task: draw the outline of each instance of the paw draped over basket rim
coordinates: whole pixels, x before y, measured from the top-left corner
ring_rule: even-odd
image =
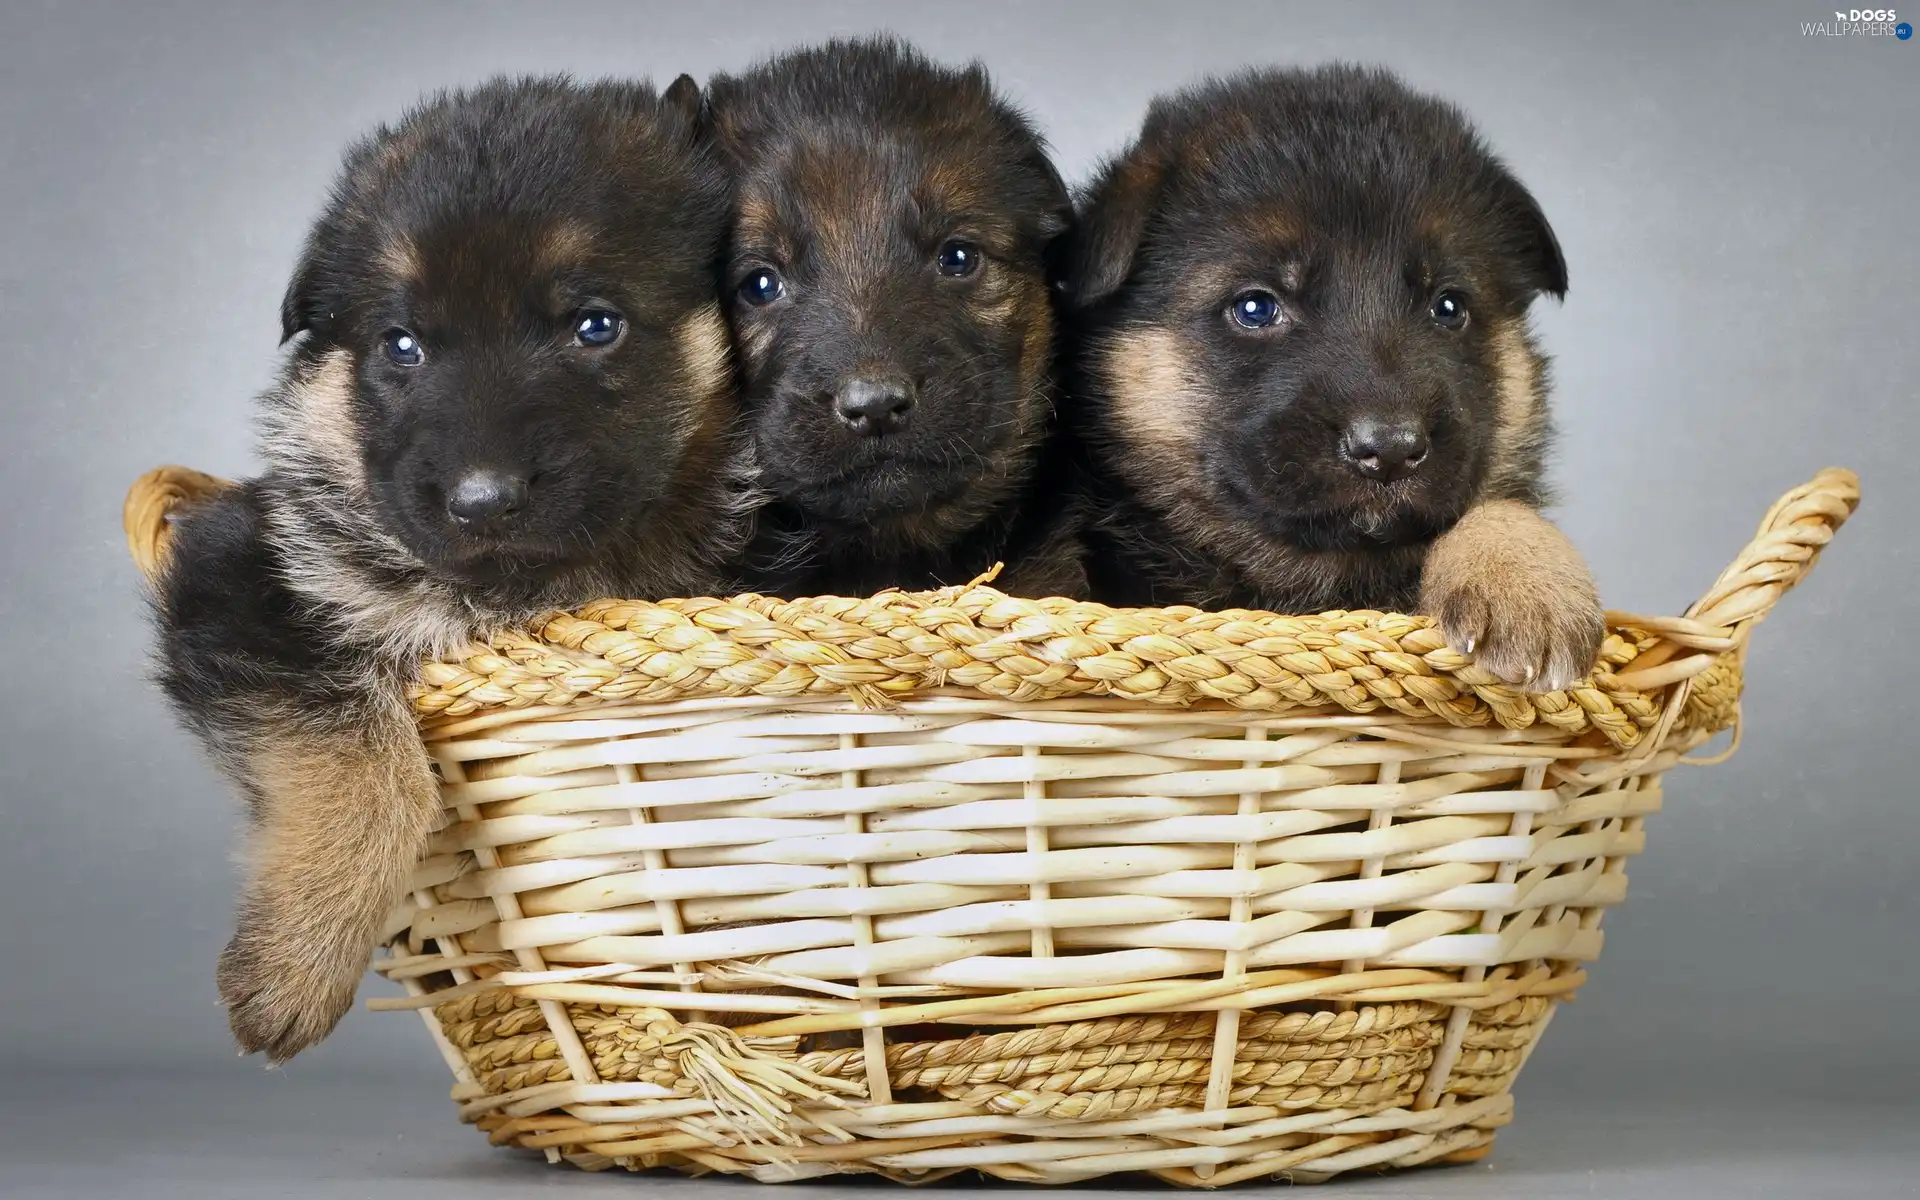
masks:
[[[1750,629],[1809,568],[1859,499],[1853,474],[1830,469],[1785,496],[1707,594],[1678,619],[1612,614],[1600,663],[1572,689],[1532,696],[1503,685],[1444,644],[1427,618],[1366,612],[1297,616],[1015,599],[981,585],[862,598],[600,601],[423,667],[411,693],[450,819],[418,871],[381,970],[411,994],[375,1006],[419,1008],[452,1071],[461,1112],[495,1139],[584,1165],[740,1172],[775,1181],[860,1169],[918,1182],[970,1167],[1020,1181],[1065,1182],[1136,1169],[1196,1187],[1282,1173],[1297,1179],[1479,1156],[1511,1114],[1510,1084],[1559,1001],[1580,985],[1668,767],[1735,721]],[[131,549],[150,573],[163,555],[168,512],[221,482],[170,467],[136,483],[125,514]],[[757,1015],[736,1031],[696,1020],[703,1011]]]

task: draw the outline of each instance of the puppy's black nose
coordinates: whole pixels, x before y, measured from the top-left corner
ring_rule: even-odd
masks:
[[[1359,420],[1349,428],[1342,445],[1343,454],[1356,470],[1368,478],[1386,482],[1404,478],[1414,473],[1424,461],[1431,449],[1427,430],[1418,424]]]
[[[478,525],[507,516],[525,505],[528,493],[527,480],[498,471],[481,469],[469,473],[458,481],[448,494],[447,509],[450,515],[463,524]]]
[[[859,378],[844,384],[834,397],[835,412],[844,423],[857,434],[872,436],[896,432],[905,426],[915,401],[914,388],[908,380],[901,378]]]

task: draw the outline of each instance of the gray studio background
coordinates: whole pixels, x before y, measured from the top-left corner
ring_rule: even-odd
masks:
[[[1590,985],[1558,1019],[1520,1087],[1524,1130],[1530,1103],[1587,1091],[1710,1103],[1769,1093],[1856,1105],[1905,1095],[1920,1060],[1911,1014],[1918,959],[1914,610],[1920,484],[1915,197],[1920,180],[1920,41],[1804,38],[1799,23],[1831,17],[1827,0],[1717,6],[1305,5],[1189,0],[1168,4],[696,3],[6,3],[0,5],[0,906],[0,1080],[50,1079],[113,1092],[108,1070],[156,1080],[151,1118],[193,1087],[311,1116],[320,1087],[364,1077],[372,1094],[449,1127],[444,1070],[413,1016],[360,1013],[270,1084],[232,1056],[211,972],[228,927],[237,808],[143,680],[146,634],[118,522],[124,488],[143,469],[173,461],[231,475],[250,471],[249,400],[273,375],[279,292],[345,142],[430,89],[508,69],[701,76],[828,33],[896,29],[942,59],[986,58],[1001,85],[1036,115],[1073,181],[1130,136],[1150,95],[1204,73],[1266,62],[1377,61],[1461,102],[1543,202],[1572,266],[1570,298],[1537,314],[1558,378],[1560,518],[1591,559],[1611,607],[1676,613],[1718,573],[1777,494],[1831,462],[1860,470],[1867,500],[1817,573],[1760,631],[1750,662],[1745,748],[1726,766],[1676,772]],[[328,1100],[328,1120],[353,1124],[355,1107]]]

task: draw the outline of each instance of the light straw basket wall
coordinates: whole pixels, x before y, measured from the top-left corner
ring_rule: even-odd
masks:
[[[1858,501],[1854,475],[1830,469],[1785,496],[1710,591],[1679,619],[1616,614],[1594,674],[1565,692],[1529,697],[1497,684],[1417,617],[1366,612],[1297,616],[1018,600],[983,586],[863,598],[601,601],[422,669],[413,693],[427,750],[442,771],[448,824],[420,868],[380,970],[407,991],[374,1007],[418,1010],[450,1070],[460,1115],[492,1138],[588,1168],[663,1166],[784,1181],[857,1170],[918,1182],[965,1170],[1047,1184],[1140,1170],[1192,1187],[1281,1175],[1297,1180],[1481,1157],[1512,1113],[1511,1084],[1560,1002],[1581,986],[1669,768],[1735,722],[1750,631],[1810,566]],[[172,467],[142,478],[127,501],[129,543],[148,571],[163,553],[168,511],[221,483]]]

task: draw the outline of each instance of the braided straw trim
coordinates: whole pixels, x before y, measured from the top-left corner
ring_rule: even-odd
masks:
[[[1552,1002],[1546,995],[1535,994],[1523,996],[1474,1012],[1472,1024],[1476,1029],[1494,1030],[1500,1028],[1532,1027],[1544,1017]]]
[[[1511,1085],[1519,1066],[1517,1061],[1513,1066],[1504,1072],[1482,1076],[1463,1073],[1457,1070],[1449,1079],[1445,1089],[1448,1095],[1460,1097],[1480,1097],[1496,1095],[1505,1092]]]
[[[1063,1081],[1045,1085],[1060,1090],[1106,1090],[1118,1085],[1092,1083],[1092,1073],[1121,1072],[1150,1067],[1163,1074],[1156,1082],[1202,1078],[1212,1063],[1213,1038],[1169,1042],[1124,1044],[1097,1051],[926,1068],[889,1070],[895,1086],[952,1088],[1012,1082],[1022,1087],[1041,1086],[1034,1081],[1045,1078],[1081,1080],[1070,1088]],[[1238,1042],[1235,1064],[1250,1069],[1256,1063],[1275,1069],[1306,1064],[1388,1058],[1398,1052],[1427,1049],[1441,1041],[1443,1029],[1436,1023],[1414,1028],[1395,1038],[1375,1038],[1323,1044],[1302,1044],[1245,1039]],[[1257,1078],[1243,1071],[1243,1078]]]
[[[1211,1057],[1210,1014],[1170,1014],[1023,1029],[946,1041],[889,1045],[888,1071],[895,1089],[924,1088],[1010,1114],[1091,1117],[1202,1103]],[[1249,1014],[1242,1031],[1230,1098],[1235,1105],[1336,1108],[1370,1104],[1416,1091],[1441,1036],[1444,1010],[1436,1004],[1417,1002],[1366,1006],[1343,1012]],[[490,1094],[501,1094],[572,1078],[537,1005],[498,990],[451,1001],[435,1010],[442,1029]],[[680,1028],[657,1010],[574,1005],[568,1012],[601,1081],[644,1082],[687,1096],[696,1091],[663,1051],[663,1039]],[[859,1050],[804,1054],[794,1066],[807,1079],[859,1079],[865,1070]],[[1456,1071],[1474,1074],[1507,1073],[1517,1066],[1519,1048],[1475,1050]],[[792,1049],[793,1039],[753,1040],[761,1050]],[[1544,997],[1518,1002],[1544,1010]]]
[[[1428,618],[1366,611],[1290,617],[1249,611],[1121,610],[1069,599],[1023,600],[980,585],[928,593],[885,593],[866,599],[819,598],[785,601],[761,596],[661,602],[598,601],[572,614],[554,614],[529,634],[505,633],[461,660],[426,664],[410,697],[422,717],[462,717],[498,710],[755,695],[796,700],[849,696],[871,707],[943,687],[1024,703],[1086,696],[1176,707],[1216,701],[1246,710],[1275,712],[1336,707],[1362,714],[1386,711],[1461,727],[1547,725],[1572,736],[1596,728],[1617,745],[1633,745],[1659,720],[1659,697],[1612,681],[1644,648],[1623,636],[1610,637],[1594,677],[1565,692],[1530,697],[1497,682],[1448,647]]]
[[[1210,701],[1271,712],[1332,707],[1363,714],[1385,711],[1460,727],[1549,725],[1570,737],[1597,730],[1614,747],[1635,747],[1660,721],[1668,687],[1693,679],[1680,725],[1709,733],[1731,719],[1738,696],[1738,664],[1713,660],[1743,648],[1746,632],[1807,570],[1858,502],[1853,473],[1830,468],[1777,503],[1758,533],[1703,599],[1678,620],[1609,615],[1614,630],[1591,677],[1563,692],[1531,696],[1513,691],[1447,647],[1428,618],[1368,611],[1292,617],[1247,610],[1208,613],[1188,608],[1124,610],[1062,598],[1025,601],[980,585],[861,598],[599,601],[570,614],[554,613],[525,633],[507,633],[457,658],[424,665],[410,698],[421,717],[447,719],[532,708],[755,695],[791,699],[847,696],[871,705],[936,688],[956,688],[1017,702],[1092,696],[1175,707]],[[197,472],[165,467],[136,482],[125,515],[135,558],[149,573],[164,551],[166,512],[220,485]],[[1708,652],[1682,668],[1669,660],[1680,647]]]
[[[1213,1014],[1162,1014],[1156,1016],[1033,1027],[936,1043],[912,1043],[887,1045],[887,1072],[897,1090],[915,1087],[961,1091],[982,1085],[1007,1085],[1035,1091],[1110,1091],[1142,1084],[1141,1071],[1158,1071],[1153,1083],[1203,1080],[1213,1061]],[[1374,1060],[1432,1048],[1442,1036],[1442,1010],[1433,1004],[1383,1004],[1342,1012],[1306,1014],[1251,1014],[1241,1023],[1235,1058],[1241,1083],[1269,1083],[1282,1066],[1344,1060]],[[866,1053],[851,1049],[815,1051],[801,1058],[801,1066],[821,1074],[858,1080],[866,1070]]]
[[[1511,1099],[1503,1093],[1519,1054],[1468,1055],[1471,1066],[1504,1072],[1499,1076],[1454,1075],[1449,1089],[1460,1103],[1430,1112],[1409,1111],[1434,1052],[1285,1064],[1243,1048],[1254,1063],[1238,1069],[1226,1110],[1202,1139],[1155,1135],[1205,1103],[1206,1086],[1167,1073],[1024,1080],[1015,1085],[930,1088],[946,1105],[900,1101],[865,1113],[857,1105],[828,1115],[802,1106],[789,1116],[805,1136],[777,1144],[727,1139],[696,1100],[638,1099],[617,1109],[570,1102],[547,1086],[506,1093],[529,1077],[485,1080],[486,1108],[472,1117],[494,1142],[548,1151],[586,1169],[671,1167],[695,1174],[719,1169],[773,1182],[857,1169],[904,1182],[929,1182],[964,1166],[1021,1182],[1066,1182],[1126,1170],[1148,1170],[1182,1186],[1212,1186],[1284,1172],[1305,1183],[1350,1170],[1470,1160],[1489,1146],[1493,1130],[1510,1120]],[[981,1060],[983,1055],[1022,1049],[1082,1053],[1136,1038],[1192,1033],[1206,1016],[1173,1014],[1029,1029],[901,1048],[913,1062]],[[1444,1008],[1410,1001],[1336,1012],[1246,1014],[1249,1031],[1300,1038],[1307,1048],[1331,1047],[1340,1039],[1391,1037],[1435,1029]],[[491,1037],[519,1038],[540,1019],[529,1003],[496,991],[441,1004],[439,1014],[451,1040],[471,1050]],[[576,1007],[571,1016],[598,1064],[618,1058],[596,1042],[612,1034],[626,1040],[661,1013]],[[1532,995],[1481,1010],[1475,1028],[1507,1034],[1546,1011],[1548,999]],[[629,1087],[617,1077],[656,1077],[661,1097],[690,1093],[670,1072],[629,1071],[592,1086],[598,1089]],[[1220,1164],[1197,1176],[1189,1164]],[[636,1067],[644,1051],[624,1057]]]
[[[993,1112],[1029,1118],[1045,1117],[1060,1120],[1093,1121],[1166,1108],[1196,1107],[1205,1103],[1208,1088],[1203,1084],[1064,1093],[1055,1091],[1012,1089],[987,1097],[987,1107]],[[1228,1094],[1232,1106],[1263,1106],[1289,1110],[1310,1109],[1328,1110],[1399,1107],[1412,1103],[1431,1055],[1413,1069],[1364,1082],[1320,1084],[1312,1082],[1256,1087],[1232,1087]]]
[[[1511,1085],[1543,1031],[1551,1001],[1542,996],[1529,996],[1474,1014],[1462,1040],[1462,1050],[1450,1066],[1444,1090],[1453,1097],[1485,1097],[1503,1094]]]
[[[1023,1029],[953,1040],[888,1046],[888,1071],[894,1089],[925,1089],[1005,1115],[1087,1120],[1204,1103],[1212,1047],[1209,1014],[1170,1014]],[[1343,1012],[1249,1013],[1236,1056],[1229,1102],[1297,1110],[1401,1105],[1412,1101],[1442,1035],[1442,1007],[1414,1002],[1365,1006]],[[506,1094],[572,1078],[537,1005],[497,990],[464,997],[436,1009],[442,1029],[489,1094]],[[602,1082],[643,1082],[680,1095],[694,1096],[696,1089],[663,1051],[663,1038],[680,1029],[657,1010],[574,1005],[568,1013]],[[1493,1095],[1521,1065],[1549,1001],[1536,995],[1481,1013],[1449,1078],[1450,1094]],[[808,1080],[859,1079],[865,1070],[859,1050],[807,1053],[794,1064]],[[754,1040],[760,1050],[792,1049],[793,1039]]]
[[[889,1074],[897,1087],[945,1087],[1018,1081],[1044,1075],[1076,1073],[1150,1063],[1199,1062],[1204,1066],[1212,1061],[1214,1041],[1210,1036],[1171,1041],[1120,1043],[1104,1047],[1046,1055],[915,1068],[896,1065],[896,1055],[888,1053]],[[1370,1037],[1341,1042],[1291,1042],[1242,1037],[1237,1043],[1236,1062],[1294,1063],[1384,1056],[1393,1053],[1427,1048],[1442,1040],[1442,1027],[1436,1020],[1387,1036]],[[858,1078],[864,1071],[864,1057],[858,1050],[841,1053],[825,1052],[830,1060],[816,1065],[810,1056],[801,1060],[820,1074]],[[904,1051],[917,1046],[939,1047],[948,1043],[917,1043],[897,1048]]]
[[[1082,1078],[1075,1088],[1056,1084],[1039,1090],[1092,1091],[1137,1085],[1139,1068],[1167,1073],[1160,1083],[1203,1076],[1212,1052],[1212,1013],[1158,1015],[1027,1028],[954,1040],[889,1045],[886,1060],[895,1087],[957,1088],[1013,1080],[1030,1087],[1038,1076],[1073,1074]],[[1439,1040],[1444,1009],[1428,1002],[1363,1006],[1344,1012],[1252,1013],[1243,1021],[1239,1058],[1247,1082],[1295,1081],[1335,1064],[1388,1059],[1430,1049]],[[499,989],[446,1002],[435,1010],[444,1033],[475,1071],[485,1073],[489,1092],[503,1092],[572,1078],[538,1005]],[[652,1009],[573,1004],[568,1013],[602,1080],[642,1081],[685,1090],[685,1084],[661,1053],[664,1013]],[[862,1050],[816,1051],[800,1057],[796,1065],[809,1077],[859,1079],[865,1074]],[[755,1047],[792,1049],[796,1038],[752,1039]],[[1098,1072],[1132,1070],[1133,1085],[1117,1082],[1125,1076]]]
[[[1185,1048],[1198,1045],[1200,1055],[1210,1055],[1216,1018],[1210,1012],[1149,1015],[1022,1028],[954,1040],[889,1045],[886,1057],[889,1073],[901,1078],[938,1080],[958,1068],[974,1069],[982,1082],[1002,1077],[1001,1071],[1017,1075],[1058,1070],[1068,1065],[1190,1057]],[[1375,1053],[1406,1044],[1389,1035],[1423,1029],[1442,1020],[1445,1010],[1432,1003],[1413,1002],[1307,1013],[1250,1013],[1240,1022],[1241,1057],[1337,1057],[1362,1046]],[[851,1049],[811,1053],[800,1060],[810,1070],[829,1076],[859,1076],[865,1069],[863,1050]],[[1138,1054],[1134,1059],[1104,1057],[1117,1054]]]
[[[1463,1039],[1463,1047],[1470,1049],[1520,1049],[1531,1044],[1538,1023],[1508,1028],[1488,1027],[1475,1023],[1470,1026]]]
[[[721,1130],[750,1139],[796,1141],[785,1117],[793,1099],[836,1107],[861,1088],[809,1072],[793,1061],[791,1040],[773,1039],[746,1043],[730,1031],[709,1025],[682,1025],[661,1009],[617,1009],[577,1006],[566,1010],[600,1081],[646,1082],[682,1096],[702,1098],[715,1110]],[[460,1051],[491,1093],[502,1093],[573,1078],[540,1008],[500,993],[484,993],[444,1004],[437,1011],[446,1040]]]
[[[1231,1094],[1239,1104],[1260,1090],[1306,1084],[1337,1085],[1406,1077],[1431,1065],[1433,1058],[1431,1048],[1419,1051],[1370,1057],[1353,1056],[1290,1062],[1234,1060],[1232,1079],[1237,1086]],[[1027,1076],[1013,1080],[1015,1090],[1073,1094],[1167,1086],[1203,1084],[1213,1065],[1210,1059],[1160,1059]],[[901,1085],[934,1087],[948,1095],[966,1095],[976,1084],[970,1079],[973,1069],[962,1069],[961,1076]],[[991,1087],[1000,1081],[990,1080],[985,1083]]]
[[[776,1143],[732,1140],[685,1079],[658,1059],[648,1035],[664,1027],[658,1010],[571,1005],[569,1015],[601,1075],[593,1088],[652,1087],[661,1098],[605,1108],[570,1103],[551,1088],[568,1088],[567,1074],[536,1006],[503,990],[464,996],[438,1006],[439,1023],[475,1070],[485,1108],[472,1116],[493,1141],[547,1151],[588,1169],[670,1167],[696,1174],[716,1169],[774,1182],[855,1168],[902,1182],[930,1182],[964,1165],[1017,1182],[1068,1182],[1124,1170],[1147,1170],[1181,1186],[1214,1186],[1283,1172],[1306,1183],[1351,1170],[1470,1160],[1488,1149],[1494,1129],[1511,1119],[1508,1089],[1552,1001],[1544,994],[1523,995],[1476,1010],[1462,1053],[1445,1083],[1450,1105],[1423,1113],[1410,1110],[1428,1070],[1446,1007],[1422,1001],[1375,1004],[1340,1011],[1246,1013],[1222,1131],[1197,1142],[1151,1132],[1206,1105],[1205,1062],[1186,1051],[1212,1014],[1155,1014],[1022,1029],[888,1048],[895,1088],[946,1098],[947,1110],[898,1096],[893,1108],[790,1111],[788,1119],[801,1134]],[[978,1086],[956,1074],[934,1087],[930,1073],[1025,1054],[1035,1076]],[[804,1055],[799,1064],[808,1074],[840,1073],[856,1058],[838,1051]],[[793,1038],[754,1043],[791,1054]],[[1074,1073],[1048,1073],[1047,1054]],[[1201,1175],[1181,1163],[1218,1163]],[[1108,1055],[1106,1069],[1086,1058]]]

